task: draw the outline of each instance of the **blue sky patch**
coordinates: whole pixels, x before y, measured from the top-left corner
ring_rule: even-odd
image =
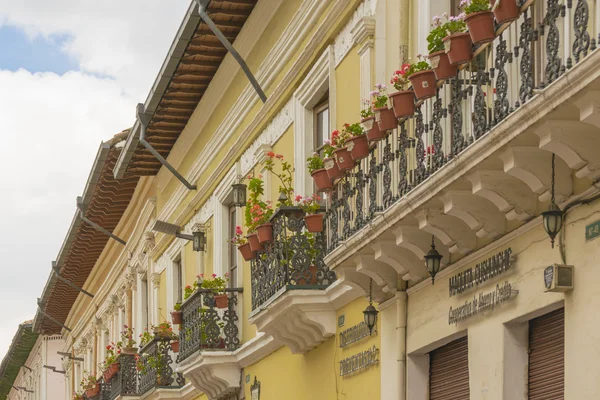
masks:
[[[60,75],[71,70],[78,70],[79,68],[76,62],[70,59],[66,53],[61,51],[61,45],[70,38],[66,35],[62,36],[53,36],[49,39],[39,36],[32,40],[20,29],[10,26],[5,25],[0,27],[0,69],[15,71],[21,68],[25,69],[33,73],[38,72],[54,72]]]

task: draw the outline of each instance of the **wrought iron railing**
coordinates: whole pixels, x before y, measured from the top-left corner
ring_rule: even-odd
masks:
[[[576,0],[517,0],[523,10],[517,21],[497,27],[498,37],[492,42],[475,48],[473,61],[460,71],[456,78],[439,84],[436,97],[417,103],[414,117],[400,120],[398,128],[388,132],[387,137],[375,146],[368,157],[360,162],[336,187],[329,198],[327,254],[337,248],[339,244],[370,223],[377,213],[387,209],[506,118],[536,95],[536,91],[547,87],[596,48],[599,26],[591,21],[600,21],[600,1]],[[592,8],[597,15],[590,16]]]
[[[243,288],[231,288],[215,294],[212,290],[204,289],[199,289],[184,302],[181,307],[183,314],[179,334],[179,354],[177,362],[181,362],[199,351],[233,351],[240,347],[238,306],[238,295],[243,292]],[[216,296],[226,296],[226,308],[218,308]]]
[[[137,366],[139,374],[138,393],[142,395],[156,388],[163,388],[182,387],[185,382],[183,376],[174,371],[173,343],[170,338],[159,337],[155,336],[155,338],[142,348],[139,351]]]
[[[120,396],[134,396],[138,394],[138,372],[136,368],[136,358],[135,354],[121,354],[119,357],[119,361],[120,365],[119,370],[112,378],[109,383],[110,388],[108,400],[114,400]]]
[[[282,207],[277,210],[271,220],[273,227],[273,242],[264,246],[264,251],[259,251],[251,262],[252,302],[252,308],[256,309],[270,299],[283,288],[324,289],[336,280],[335,273],[329,270],[323,260],[325,254],[326,244],[324,233],[308,233],[304,219],[305,213],[299,207]]]

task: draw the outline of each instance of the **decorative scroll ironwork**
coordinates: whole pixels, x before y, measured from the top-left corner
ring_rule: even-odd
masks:
[[[203,289],[198,290],[181,305],[183,322],[180,326],[179,351],[177,362],[181,362],[199,351],[216,350],[223,350],[232,351],[237,349],[240,345],[237,307],[238,303],[238,294],[243,292],[243,288],[232,288],[215,294],[211,290]],[[217,308],[217,297],[227,302],[227,306],[223,308]],[[252,279],[256,278],[263,280],[264,276],[256,276],[252,275]]]
[[[433,130],[432,136],[433,142],[431,154],[432,164],[432,172],[443,166],[444,162],[443,141],[443,134],[441,124],[441,120],[444,115],[444,111],[442,105],[442,100],[439,95],[439,89],[433,102],[432,124]]]
[[[392,152],[391,139],[391,135],[386,136],[382,160],[383,174],[383,188],[382,205],[384,209],[389,207],[393,203],[392,182],[392,175],[391,164],[394,160],[394,155]]]
[[[415,111],[415,130],[416,148],[415,150],[416,156],[415,183],[418,184],[422,182],[426,177],[427,172],[425,165],[425,150],[423,140],[424,129],[423,116],[420,104]]]
[[[339,229],[338,218],[339,220],[338,212],[340,205],[339,194],[338,196],[337,191],[334,191],[330,193],[331,198],[330,202],[330,206],[326,213],[326,217],[329,223],[328,228],[329,235],[328,252],[337,247],[339,243],[339,237],[338,233]],[[360,197],[361,203],[362,205],[362,191],[364,186],[359,184],[359,179],[357,174],[357,188],[358,192],[357,199],[357,204]],[[362,170],[359,170],[359,172],[362,177]],[[362,206],[360,212],[362,218]]]
[[[452,134],[452,155],[454,156],[461,152],[466,146],[466,142],[462,132],[463,128],[463,119],[461,107],[462,99],[462,84],[460,79],[452,79],[451,84],[451,102],[450,106]]]
[[[585,57],[590,47],[590,36],[587,30],[588,29],[589,13],[589,6],[587,0],[579,0],[574,13],[574,25],[575,39],[572,47],[573,55],[577,64],[582,56]]]
[[[356,196],[355,207],[355,213],[354,228],[355,230],[359,229],[363,227],[365,223],[365,216],[363,211],[364,207],[364,194],[366,179],[364,173],[362,169],[362,163],[359,161],[355,175],[355,192]]]
[[[507,98],[508,92],[508,76],[505,69],[506,64],[510,58],[510,54],[507,49],[507,43],[501,34],[496,50],[496,54],[495,67],[497,71],[496,86],[496,98],[494,104],[494,111],[495,123],[502,121],[509,113],[510,106]]]
[[[378,210],[377,203],[377,180],[378,166],[374,149],[372,149],[370,155],[369,167],[369,171],[367,175],[367,181],[369,184],[369,195],[368,200],[369,204],[367,216],[367,220],[372,220],[375,214]]]
[[[142,348],[139,352],[138,366],[139,374],[139,394],[143,395],[152,389],[160,387],[171,387],[177,378],[173,368],[172,346],[170,338],[165,338],[155,337],[152,341]]]
[[[524,21],[521,25],[521,33],[519,41],[519,47],[521,52],[520,67],[521,85],[519,89],[519,97],[521,104],[523,104],[532,97],[534,85],[533,76],[533,69],[531,53],[531,43],[534,38],[533,25],[532,18],[528,16],[528,9],[524,13]]]
[[[252,299],[252,308],[256,309],[267,302],[282,289],[292,286],[313,289],[324,289],[336,280],[335,273],[326,266],[323,260],[326,248],[326,238],[324,232],[310,233],[305,228],[304,213],[300,207],[281,207],[276,211],[271,220],[273,227],[273,242],[268,245],[264,251],[258,252],[257,256],[251,263]]]
[[[342,234],[344,238],[349,237],[352,232],[352,228],[350,223],[351,217],[350,199],[354,191],[349,179],[347,178],[343,180],[342,187],[343,194],[342,198],[343,208],[342,215],[343,227]]]
[[[548,28],[548,34],[546,38],[546,44],[547,64],[545,70],[545,85],[548,85],[557,79],[560,73],[561,65],[561,60],[558,55],[560,46],[560,33],[557,25],[557,21],[561,13],[562,6],[559,4],[559,0],[547,0],[547,12],[543,22]]]
[[[110,381],[110,395],[109,400],[114,400],[118,397],[123,396],[134,396],[138,394],[138,372],[136,366],[136,356],[131,354],[121,354],[119,358],[120,362],[120,367],[118,372]]]
[[[408,141],[407,130],[406,126],[407,124],[406,120],[403,120],[400,125],[398,141],[398,148],[396,156],[398,160],[399,177],[398,182],[398,196],[400,197],[407,193],[409,189],[408,176],[408,169],[407,158],[406,154],[408,147]]]

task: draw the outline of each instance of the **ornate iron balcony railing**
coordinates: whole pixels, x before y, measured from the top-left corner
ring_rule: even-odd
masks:
[[[233,351],[240,347],[239,328],[238,324],[239,318],[237,309],[238,301],[238,294],[243,292],[243,288],[232,288],[216,294],[210,290],[204,289],[198,290],[182,304],[183,319],[180,328],[180,349],[177,362],[181,362],[199,351]],[[227,299],[227,308],[218,308],[215,296],[225,295]]]
[[[103,399],[114,400],[120,396],[134,396],[138,394],[138,372],[136,368],[136,354],[121,354],[119,358],[120,365],[119,370],[112,378],[108,384],[105,384],[105,387],[103,391]],[[105,393],[109,395],[105,398]]]
[[[185,380],[181,374],[175,373],[174,368],[173,347],[172,340],[168,338],[155,337],[152,341],[139,350],[137,365],[139,376],[138,393],[142,395],[156,388],[176,388],[181,387],[185,384]]]
[[[592,36],[600,27],[590,21],[600,21],[600,1],[518,0],[523,10],[518,20],[507,25],[498,27],[496,40],[474,49],[474,60],[460,71],[457,77],[438,85],[437,96],[418,103],[413,118],[399,119],[399,126],[371,150],[369,157],[363,160],[340,182],[332,193],[327,214],[328,225],[327,254],[337,248],[339,244],[367,225],[377,213],[387,209],[451,160],[534,97],[536,90],[542,89],[555,81],[592,51],[596,49],[596,38]],[[597,15],[590,18],[590,2]]]
[[[252,303],[252,308],[256,309],[278,293],[282,288],[291,289],[324,289],[336,280],[335,273],[329,270],[323,260],[325,254],[326,244],[324,233],[307,233],[304,217],[304,212],[298,207],[282,207],[277,210],[271,219],[273,226],[273,242],[266,245],[263,251],[257,252],[256,258],[251,261]]]

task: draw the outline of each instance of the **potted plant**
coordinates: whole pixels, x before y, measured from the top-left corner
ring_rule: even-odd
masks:
[[[259,240],[256,231],[259,226],[268,222],[273,213],[272,202],[270,201],[263,201],[262,198],[264,194],[264,183],[262,179],[262,175],[259,174],[258,177],[249,177],[249,181],[248,188],[249,196],[245,210],[245,220],[248,231],[247,240],[250,245],[250,249],[254,252],[262,250],[263,247]]]
[[[118,358],[121,352],[121,344],[120,342],[116,344],[113,342],[106,346],[106,356],[104,362],[100,365],[103,372],[103,376],[104,382],[108,383],[114,376],[119,371],[120,365]]]
[[[355,167],[356,164],[346,146],[345,142],[350,136],[349,132],[344,129],[340,130],[334,130],[331,134],[331,144],[334,148],[333,152],[336,162],[338,166],[341,171],[346,171],[350,170]]]
[[[179,353],[179,338],[173,330],[172,326],[169,322],[165,321],[166,322],[161,323],[157,326],[153,326],[154,337],[159,338],[165,340],[165,339],[170,341],[172,351],[175,353]]]
[[[307,165],[309,172],[312,177],[314,181],[318,191],[326,191],[331,190],[333,186],[330,178],[324,166],[324,163],[320,156],[315,152],[312,156],[307,158]]]
[[[133,329],[124,324],[124,329],[121,333],[121,341],[116,345],[121,345],[123,354],[133,354],[137,353],[137,349],[135,339],[133,339],[134,335]]]
[[[390,82],[397,91],[389,95],[389,99],[395,116],[398,118],[408,117],[414,115],[415,103],[415,97],[412,89],[406,89],[408,82],[408,72],[411,64],[403,64],[399,70],[396,70],[390,81]]]
[[[434,16],[432,23],[432,29],[427,38],[429,55],[428,57],[437,80],[444,80],[452,78],[457,75],[457,66],[450,63],[449,58],[445,51],[443,39],[448,36],[452,32],[459,32],[460,29],[465,30],[465,26],[464,21],[454,18],[451,20],[448,19],[448,14],[444,12],[443,16],[447,21],[442,23],[442,18],[438,16]],[[460,26],[455,26],[459,24]]]
[[[156,387],[168,386],[170,383],[170,377],[163,377],[163,371],[167,365],[167,361],[165,356],[162,352],[158,352],[152,355],[148,353],[136,354],[135,360],[136,362],[136,369],[140,375],[145,375],[152,371],[155,375]]]
[[[437,91],[436,80],[435,75],[425,57],[419,54],[417,55],[418,61],[409,65],[406,75],[411,83],[417,99],[421,100],[433,97]]]
[[[83,394],[76,391],[72,393],[72,400],[84,400]]]
[[[494,19],[489,0],[462,0],[458,7],[465,13],[465,20],[472,40],[475,45],[490,42],[494,40],[496,36],[494,25]]]
[[[444,50],[448,57],[449,61],[453,66],[470,62],[473,56],[471,36],[466,30],[466,25],[464,21],[465,15],[466,14],[462,13],[457,16],[450,16],[446,25],[447,36],[443,38]]]
[[[140,341],[140,347],[143,348],[149,343],[153,340],[154,336],[148,330],[148,328],[145,328],[143,333],[139,335]]]
[[[237,247],[239,252],[240,252],[245,261],[251,261],[255,256],[255,252],[251,251],[250,245],[247,240],[243,235],[242,226],[236,226],[235,231],[235,236],[230,241],[230,243]]]
[[[181,304],[177,302],[174,306],[174,310],[170,313],[171,315],[173,324],[177,324],[178,325],[182,324],[182,317],[183,313],[181,310]]]
[[[520,8],[518,5],[516,0],[490,0],[491,5],[494,16],[498,24],[502,24],[506,23],[511,22],[518,19],[520,15]]]
[[[314,233],[323,231],[323,224],[324,214],[319,212],[321,209],[321,196],[315,195],[308,197],[304,197],[297,195],[295,199],[299,207],[303,210],[305,214],[304,219],[307,230]]]
[[[184,298],[183,296],[184,301],[188,299],[193,294],[194,294],[197,288],[197,283],[195,282],[194,281],[193,285],[186,285],[184,288]]]
[[[369,143],[364,130],[360,123],[354,123],[352,124],[345,124],[344,129],[348,132],[349,136],[345,142],[346,147],[350,152],[352,158],[356,161],[366,158],[369,154]]]
[[[330,140],[325,140],[323,148],[323,154],[324,158],[323,160],[323,164],[328,176],[333,183],[338,179],[344,177],[344,171],[340,169],[340,168],[336,161],[334,154],[335,149]]]
[[[205,279],[204,274],[200,274],[198,284],[200,288],[205,289],[211,290],[214,297],[217,308],[227,308],[228,304],[228,299],[227,295],[224,291],[226,287],[229,280],[229,273],[225,273],[223,277],[219,277],[213,273],[211,279]]]
[[[97,396],[100,391],[100,384],[97,379],[94,375],[90,375],[84,372],[85,375],[81,382],[81,386],[84,391],[87,398],[91,398]]]
[[[378,137],[374,138],[369,137],[369,140],[381,140],[386,136],[387,130],[395,129],[397,125],[397,121],[392,110],[388,108],[388,97],[386,93],[387,87],[381,84],[376,84],[376,89],[370,93],[373,99],[373,111],[375,115],[375,120],[379,127],[380,132]]]

